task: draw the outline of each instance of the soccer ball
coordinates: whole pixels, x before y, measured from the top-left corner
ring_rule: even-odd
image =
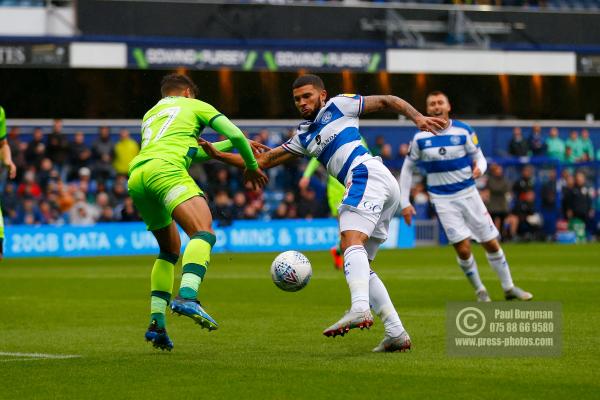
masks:
[[[294,292],[304,288],[308,283],[312,275],[312,270],[310,261],[301,253],[297,251],[287,251],[278,255],[273,262],[271,266],[271,273],[272,279],[276,286],[285,291]]]

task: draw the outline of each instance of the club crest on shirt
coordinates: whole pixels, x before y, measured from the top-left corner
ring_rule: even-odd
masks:
[[[333,115],[332,114],[330,111],[326,111],[321,118],[321,123],[326,124],[331,121]]]
[[[440,147],[439,152],[440,155],[445,155],[447,151],[444,147]]]
[[[451,136],[450,141],[453,145],[458,145],[460,142],[460,138],[457,136]]]

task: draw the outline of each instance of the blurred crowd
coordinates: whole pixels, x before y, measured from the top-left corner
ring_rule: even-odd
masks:
[[[98,222],[137,221],[141,220],[127,192],[127,177],[128,163],[139,151],[138,142],[131,137],[128,130],[103,126],[91,128],[90,132],[64,133],[61,120],[55,120],[49,132],[36,127],[29,141],[22,141],[19,127],[10,127],[8,140],[18,172],[15,180],[2,179],[2,208],[6,224],[61,224],[86,225]],[[553,239],[560,230],[576,230],[586,237],[596,234],[600,198],[596,195],[599,168],[587,162],[600,158],[600,154],[596,154],[587,130],[571,131],[568,140],[561,139],[557,128],[551,128],[543,135],[540,126],[533,126],[529,137],[524,137],[522,128],[516,127],[506,153],[510,158],[502,158],[498,164],[491,164],[488,173],[478,181],[478,187],[491,215],[506,240]],[[189,172],[205,193],[215,220],[220,226],[227,226],[235,220],[302,218],[306,219],[328,217],[330,213],[326,201],[326,175],[323,169],[319,170],[305,189],[297,187],[307,161],[299,159],[267,171],[271,179],[265,191],[256,191],[243,183],[241,171],[215,161],[192,165]],[[396,150],[380,134],[370,145],[371,152],[383,159],[397,176],[409,149],[408,143],[400,144]],[[426,183],[417,169],[411,196],[418,213],[416,219],[430,219],[436,217],[426,192]],[[251,138],[270,147],[276,147],[295,133],[292,129],[264,129],[245,133]]]
[[[51,132],[46,132],[41,128],[35,128],[30,141],[21,141],[20,127],[10,127],[8,141],[18,172],[16,180],[7,180],[5,172],[1,186],[2,210],[6,224],[38,225],[43,224],[61,224],[86,225],[98,222],[137,221],[141,220],[127,192],[127,175],[129,163],[139,151],[138,142],[130,137],[128,129],[119,129],[117,140],[112,139],[116,133],[106,126],[92,128],[96,133],[79,131],[68,135],[63,132],[62,120],[54,120]],[[271,179],[267,191],[255,191],[244,185],[241,171],[214,161],[193,165],[189,172],[204,191],[216,221],[225,226],[235,219],[308,218],[326,217],[328,210],[322,204],[314,188],[299,191],[297,187],[304,161],[298,160],[268,171]],[[248,135],[255,140],[272,147],[277,146],[294,131],[284,131],[273,133],[264,129]]]

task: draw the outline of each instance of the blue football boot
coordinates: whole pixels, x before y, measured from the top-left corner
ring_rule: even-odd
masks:
[[[174,345],[167,333],[165,328],[158,328],[156,321],[153,320],[145,334],[146,341],[152,342],[153,346],[158,349],[171,351],[173,349]]]
[[[192,319],[203,328],[207,329],[210,331],[218,329],[218,324],[203,308],[198,300],[194,299],[185,299],[178,296],[171,303],[171,310],[175,313],[186,316]]]

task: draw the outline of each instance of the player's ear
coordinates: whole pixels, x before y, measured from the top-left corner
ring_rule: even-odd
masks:
[[[320,98],[322,102],[326,102],[325,101],[327,97],[327,91],[324,89],[322,89],[320,94]]]

